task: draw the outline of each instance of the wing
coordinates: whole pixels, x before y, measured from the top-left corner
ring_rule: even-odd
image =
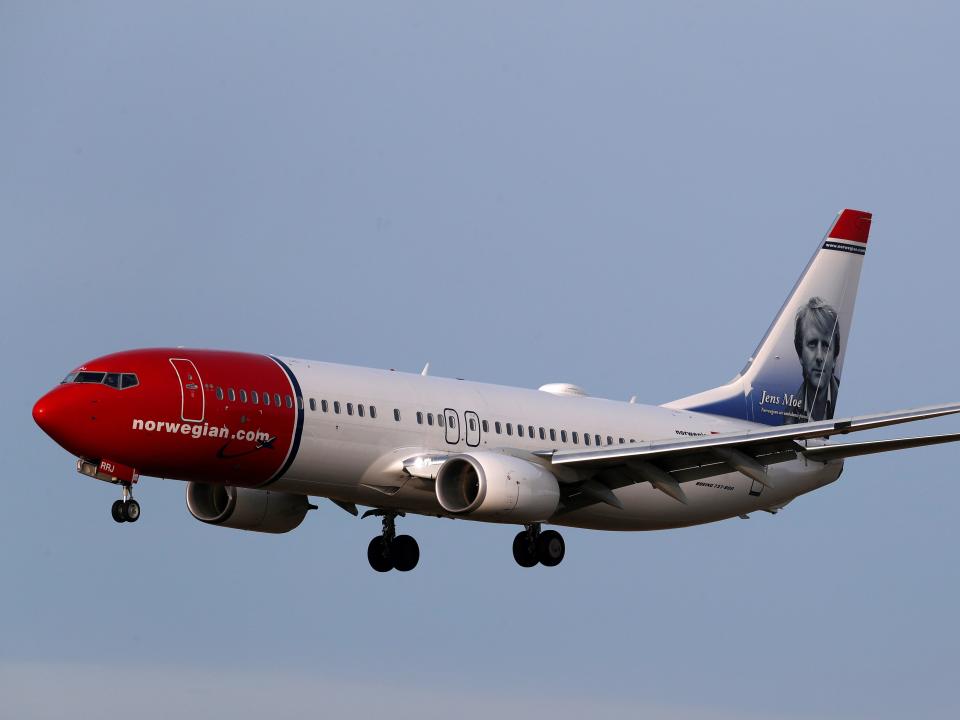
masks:
[[[766,470],[769,465],[794,459],[801,453],[815,460],[824,462],[852,456],[960,440],[960,434],[847,444],[818,444],[809,448],[805,441],[959,413],[960,404],[944,404],[920,408],[735,433],[716,435],[691,440],[610,446],[603,449],[538,453],[558,468],[570,468],[590,477],[579,489],[579,495],[571,494],[568,511],[598,501],[618,506],[610,490],[644,480],[682,503],[687,501],[680,483],[737,471],[771,488]]]

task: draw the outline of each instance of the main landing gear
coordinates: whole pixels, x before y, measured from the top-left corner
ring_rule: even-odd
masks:
[[[416,566],[419,559],[419,547],[415,539],[408,535],[396,535],[395,520],[397,516],[403,517],[404,513],[400,512],[380,510],[371,510],[363,514],[364,518],[371,515],[382,517],[383,530],[381,535],[373,538],[369,543],[367,555],[371,567],[378,572],[387,572],[393,569],[403,572],[411,571]]]
[[[140,516],[140,507],[138,502],[132,497],[132,486],[127,484],[123,484],[122,489],[123,497],[112,504],[111,511],[112,517],[117,523],[130,522],[136,522]]]
[[[525,530],[518,533],[513,542],[513,552],[514,558],[519,565],[526,568],[532,567],[539,563],[548,567],[556,566],[562,561],[565,554],[565,544],[561,534],[553,530],[542,531],[539,523],[525,525]]]

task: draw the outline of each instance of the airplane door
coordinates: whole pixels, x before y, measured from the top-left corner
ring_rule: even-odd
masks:
[[[198,372],[193,362],[189,359],[177,358],[170,358],[169,360],[177,375],[180,387],[182,400],[181,407],[181,419],[190,422],[203,422],[205,411],[205,400],[202,383]]]
[[[464,419],[465,427],[464,429],[466,444],[471,447],[477,447],[480,443],[480,422],[477,413],[473,411],[464,411]]]
[[[461,433],[459,425],[459,419],[458,414],[454,409],[446,408],[444,411],[446,430],[446,441],[450,444],[455,444],[459,442]]]

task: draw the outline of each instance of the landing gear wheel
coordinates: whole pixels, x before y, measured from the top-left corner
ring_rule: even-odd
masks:
[[[120,523],[126,522],[127,518],[126,517],[123,500],[116,500],[111,507],[111,514],[115,522]]]
[[[549,567],[557,566],[563,559],[565,552],[565,544],[562,537],[558,532],[552,530],[542,531],[537,538],[536,545],[536,550],[537,558],[542,565]]]
[[[390,571],[394,567],[386,541],[382,536],[377,536],[372,539],[368,546],[368,560],[371,567],[376,571],[381,573]]]
[[[389,554],[392,559],[394,568],[399,571],[406,572],[411,570],[416,567],[419,559],[419,548],[415,539],[409,535],[401,535],[394,538],[393,542],[389,545]]]
[[[521,567],[528,568],[533,567],[538,563],[538,559],[536,549],[536,543],[529,532],[525,530],[517,534],[513,542],[513,555],[515,560]]]
[[[140,516],[140,507],[138,502],[131,498],[123,502],[123,510],[124,516],[127,521],[132,523],[137,521]]]

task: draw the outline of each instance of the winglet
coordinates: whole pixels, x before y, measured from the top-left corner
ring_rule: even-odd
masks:
[[[833,227],[828,235],[829,239],[852,241],[867,244],[872,218],[872,213],[850,209],[844,209],[839,215]]]

